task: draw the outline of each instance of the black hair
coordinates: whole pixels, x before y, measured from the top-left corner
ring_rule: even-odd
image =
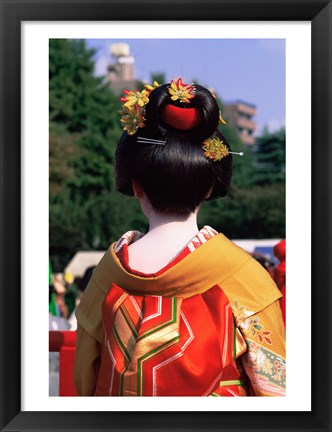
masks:
[[[205,157],[202,147],[204,140],[211,137],[219,137],[230,150],[229,145],[225,137],[218,131],[219,117],[219,107],[210,91],[199,85],[195,85],[196,89],[196,96],[187,104],[172,101],[166,84],[159,87],[152,91],[149,96],[149,101],[145,108],[145,126],[139,129],[133,136],[124,132],[117,146],[115,167],[117,190],[127,195],[133,196],[132,180],[136,180],[140,184],[155,210],[163,212],[186,214],[194,211],[203,200],[226,196],[229,188],[232,174],[232,156],[228,155],[219,161],[214,161]],[[181,131],[166,124],[162,116],[163,108],[168,104],[189,108],[195,107],[199,108],[202,114],[202,119],[199,125],[191,130]],[[145,144],[137,142],[137,137],[141,137],[166,141],[166,145],[156,144]],[[207,196],[212,187],[212,191],[208,199]]]

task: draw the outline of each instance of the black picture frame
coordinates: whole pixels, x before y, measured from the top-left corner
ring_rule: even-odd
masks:
[[[0,427],[1,431],[157,431],[240,431],[244,430],[259,431],[332,431],[332,424],[330,411],[332,382],[330,368],[332,331],[331,312],[331,182],[331,144],[332,58],[331,54],[332,10],[331,0],[210,0],[187,1],[109,0],[53,1],[43,0],[1,0],[1,152],[0,156],[1,170],[1,232],[0,275],[1,279],[0,316],[0,384]],[[217,21],[311,21],[312,35],[312,238],[312,410],[307,412],[91,412],[21,412],[21,270],[21,74],[21,21],[105,21],[109,20]],[[301,162],[301,142],[299,146],[299,165]],[[299,332],[301,320],[306,319],[299,313]],[[299,362],[304,360],[299,351]],[[309,233],[303,233],[304,238],[308,238]]]

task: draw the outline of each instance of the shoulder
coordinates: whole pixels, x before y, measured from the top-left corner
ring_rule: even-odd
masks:
[[[250,258],[227,279],[220,284],[220,286],[227,296],[232,307],[235,317],[241,316],[245,315],[247,317],[261,311],[282,297],[282,295],[269,273],[254,259]]]
[[[262,265],[255,260],[252,256],[234,243],[223,234],[219,234],[208,242],[213,242],[211,252],[216,258],[211,260],[213,265],[219,263],[220,275],[220,280],[218,284],[227,296],[234,311],[241,307],[247,311],[248,316],[262,310],[279,299],[282,295],[271,276]]]

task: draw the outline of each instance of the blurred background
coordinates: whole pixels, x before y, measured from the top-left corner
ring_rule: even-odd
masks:
[[[209,224],[233,239],[268,239],[285,237],[285,40],[213,40],[208,39],[160,40],[50,40],[49,72],[50,132],[49,136],[50,212],[50,257],[54,272],[62,272],[77,251],[103,250],[128,229],[146,230],[147,223],[135,199],[123,196],[115,191],[114,175],[114,154],[116,145],[122,131],[119,120],[120,98],[123,89],[142,89],[145,83],[155,79],[160,83],[168,82],[175,76],[182,75],[187,82],[194,81],[211,89],[217,95],[223,116],[228,124],[221,129],[230,142],[233,150],[246,152],[244,158],[234,158],[233,187],[228,197],[203,204],[199,224]]]
[[[94,267],[110,244],[128,230],[135,229],[145,232],[148,226],[136,199],[116,193],[114,175],[114,153],[121,132],[119,111],[122,105],[120,99],[123,89],[142,90],[145,84],[156,80],[160,85],[180,76],[185,83],[195,82],[208,88],[216,95],[223,117],[228,123],[220,128],[230,143],[233,151],[244,151],[245,157],[234,157],[234,171],[232,187],[228,197],[203,204],[199,214],[199,226],[208,225],[223,233],[252,254],[271,272],[281,263],[272,250],[285,236],[285,39],[150,39],[106,40],[102,39],[84,40],[50,39],[49,46],[49,252],[50,261],[49,296],[50,330],[76,330],[74,311]],[[51,358],[50,394],[57,394],[57,370],[56,352]]]

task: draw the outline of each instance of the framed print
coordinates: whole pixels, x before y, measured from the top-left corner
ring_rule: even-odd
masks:
[[[332,1],[303,0],[293,1],[200,1],[196,2],[144,1],[83,0],[62,2],[50,1],[41,2],[1,0],[1,193],[1,301],[1,410],[0,425],[2,431],[29,430],[84,430],[88,431],[117,430],[203,431],[275,430],[332,431],[329,409],[331,382],[329,367],[331,359],[331,264],[330,238],[331,220],[331,25]],[[284,38],[286,47],[286,102],[287,177],[290,186],[286,194],[287,216],[287,236],[290,240],[288,267],[290,296],[287,333],[287,349],[290,353],[290,367],[287,371],[287,394],[285,398],[206,398],[50,397],[48,391],[48,351],[46,347],[48,332],[43,306],[48,293],[43,288],[48,258],[48,202],[48,52],[50,39],[155,38],[195,38],[197,33],[202,38],[266,39]]]

